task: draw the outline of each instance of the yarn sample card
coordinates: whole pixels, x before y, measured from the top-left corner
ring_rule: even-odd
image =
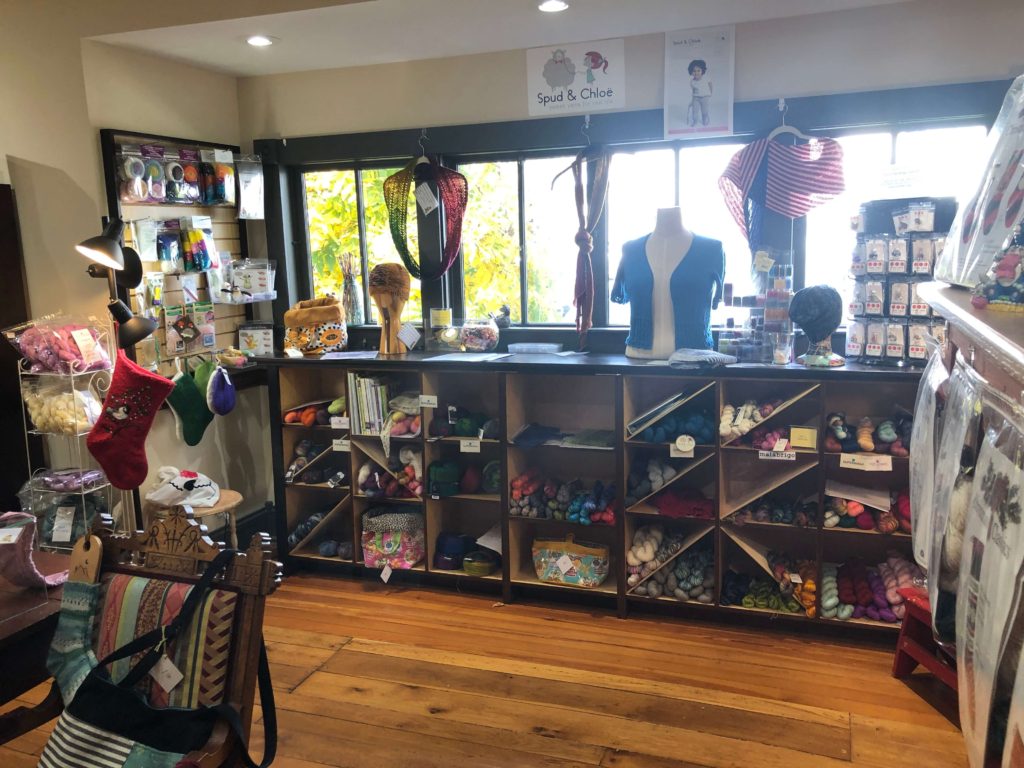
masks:
[[[735,67],[735,27],[729,25],[666,33],[665,46],[664,117],[666,139],[723,136],[733,134],[734,73]]]
[[[542,47],[526,50],[528,108],[530,116],[554,116],[572,113],[589,113],[597,111],[626,109],[624,40],[619,38],[607,40]]]

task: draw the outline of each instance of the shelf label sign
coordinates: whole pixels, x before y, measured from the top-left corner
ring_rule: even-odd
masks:
[[[790,444],[793,448],[802,448],[812,450],[817,450],[817,429],[812,427],[790,426],[790,436],[789,440]]]
[[[892,456],[883,454],[860,454],[842,453],[840,456],[840,468],[854,469],[865,471],[887,472],[892,470]]]
[[[460,453],[480,453],[481,447],[480,439],[465,439],[460,441]]]
[[[529,116],[554,116],[572,113],[587,113],[599,110],[622,109],[626,108],[625,87],[625,59],[623,38],[570,44],[558,44],[526,50],[528,109]]]
[[[758,450],[758,459],[763,460],[795,461],[797,455],[795,451],[773,451]]]
[[[437,396],[431,395],[424,395],[420,394],[419,403],[421,408],[436,408],[438,404],[438,400]]]
[[[350,421],[348,416],[334,416],[330,418],[330,427],[333,429],[348,429],[350,426]]]
[[[676,443],[671,443],[669,453],[672,458],[694,458],[694,450],[692,447],[688,450],[681,450]]]
[[[332,441],[332,449],[336,452],[349,452],[351,447],[350,439],[345,438],[339,438]]]

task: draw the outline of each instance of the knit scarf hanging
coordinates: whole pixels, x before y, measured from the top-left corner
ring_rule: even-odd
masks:
[[[591,256],[593,245],[592,233],[601,217],[607,196],[610,159],[607,152],[596,147],[588,147],[577,155],[571,165],[556,176],[555,180],[567,170],[572,170],[575,184],[575,199],[579,228],[575,236],[578,251],[573,303],[576,307],[576,326],[580,339],[580,347],[584,346],[587,331],[591,328],[595,289]],[[585,189],[583,181],[583,166],[589,160],[594,160],[594,178],[589,201],[586,201]]]
[[[450,269],[456,258],[461,245],[461,230],[468,199],[468,186],[466,178],[458,172],[439,165],[435,159],[430,159],[430,172],[437,185],[443,207],[445,226],[445,236],[440,271],[424,271],[416,258],[410,254],[408,243],[407,220],[408,211],[407,204],[417,162],[415,159],[383,182],[384,199],[388,212],[390,230],[394,244],[406,268],[413,277],[420,279],[439,279]]]

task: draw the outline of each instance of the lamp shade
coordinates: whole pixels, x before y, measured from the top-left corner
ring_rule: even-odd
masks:
[[[83,255],[101,265],[116,270],[124,269],[124,258],[120,243],[124,225],[120,219],[113,219],[106,226],[101,235],[92,237],[76,245],[76,250]]]
[[[129,308],[123,301],[115,300],[108,303],[108,310],[117,324],[118,338],[118,346],[123,349],[132,347],[152,334],[157,329],[157,324],[153,319],[142,317],[135,317]]]

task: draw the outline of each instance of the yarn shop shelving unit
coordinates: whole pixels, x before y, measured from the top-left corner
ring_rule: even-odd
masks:
[[[89,419],[84,403],[88,401],[99,409],[110,383],[112,369],[68,373],[32,372],[26,359],[19,361],[19,380],[23,403],[22,409],[25,429],[25,449],[29,464],[30,476],[27,491],[31,496],[31,512],[37,516],[37,547],[51,551],[70,552],[76,540],[90,528],[97,513],[105,518],[113,513],[118,502],[127,502],[120,509],[131,509],[131,503],[103,477],[99,481],[80,483],[71,482],[63,489],[49,487],[43,478],[46,473],[55,470],[66,470],[79,473],[99,468],[84,444],[90,430]],[[74,411],[74,432],[40,428],[30,417],[26,396],[52,401],[61,397]],[[46,465],[38,466],[33,461],[34,452],[29,449],[29,440],[42,441]],[[129,524],[129,515],[122,514],[112,519],[118,532],[129,532],[134,526]],[[110,352],[109,333],[103,332],[97,342]]]
[[[416,437],[391,440],[392,451],[409,444],[423,450],[423,473],[434,460],[463,457],[465,437],[430,438],[431,420],[445,417],[445,404],[457,404],[502,418],[501,438],[469,441],[473,462],[501,461],[502,493],[430,498],[402,502],[425,511],[427,557],[403,578],[459,585],[500,586],[505,601],[520,595],[560,597],[574,602],[607,604],[623,615],[645,604],[685,615],[751,616],[824,626],[838,624],[889,631],[899,625],[867,619],[820,619],[820,596],[809,593],[799,611],[723,602],[723,580],[755,579],[776,590],[776,553],[783,552],[821,584],[822,565],[859,558],[870,567],[892,552],[911,558],[909,534],[823,526],[827,482],[835,481],[887,492],[907,487],[910,460],[895,455],[864,468],[849,468],[847,459],[824,450],[828,414],[843,410],[853,424],[862,416],[888,418],[895,403],[913,407],[919,371],[884,371],[853,365],[844,370],[813,371],[800,367],[738,366],[715,375],[646,367],[618,358],[589,365],[556,357],[539,365],[536,356],[515,356],[490,363],[429,363],[423,355],[410,354],[400,361],[267,359],[272,413],[347,394],[348,372],[402,379],[398,388],[423,394],[422,429]],[[291,568],[319,567],[361,572],[361,515],[372,505],[390,501],[363,497],[348,485],[332,489],[282,481],[299,439],[329,440],[348,478],[355,478],[364,461],[385,462],[379,435],[358,435],[345,424],[304,426],[277,422],[273,438],[280,542],[314,511],[327,513],[284,557]],[[616,484],[615,523],[584,525],[563,520],[510,514],[510,481],[530,469],[590,488],[595,481]],[[713,583],[711,600],[647,594],[640,584],[662,577],[650,572],[630,581],[625,559],[638,529],[660,524],[677,547],[660,562],[657,570],[680,571],[694,548],[713,553]],[[533,566],[531,546],[535,538],[563,538],[566,534],[610,548],[610,576],[598,588],[588,589],[539,581]],[[765,452],[750,446],[748,438],[719,438],[718,419],[724,405],[764,399],[779,403],[761,425],[770,428],[805,427],[815,436],[815,446]],[[502,569],[486,578],[432,568],[435,541],[441,530],[479,536],[498,523],[502,533]],[[691,456],[669,440],[645,441],[636,423],[640,416],[671,399],[669,409],[656,411],[655,424],[670,415],[705,413],[714,421],[714,439],[694,445]],[[556,425],[563,433],[605,429],[618,436],[608,448],[569,445],[567,441],[524,448],[513,440],[524,424]],[[813,513],[809,524],[737,521],[734,514],[767,497],[803,502]],[[654,458],[676,471],[664,486],[626,501],[629,478]],[[700,517],[669,517],[659,511],[660,495],[668,491],[684,499],[702,499]],[[354,542],[352,559],[322,556],[317,546],[329,538]]]
[[[196,216],[207,216],[212,220],[212,236],[221,257],[244,261],[248,256],[246,229],[238,217],[237,204],[202,204],[198,202],[184,204],[148,201],[125,202],[121,193],[122,183],[118,163],[123,163],[121,152],[124,147],[159,146],[170,152],[218,150],[236,155],[241,151],[238,146],[112,129],[101,129],[100,136],[104,167],[108,215],[125,221],[126,244],[133,245],[143,258],[143,269],[146,274],[162,273],[161,263],[148,257],[139,244],[131,241],[132,223],[147,220],[167,221]],[[252,319],[251,303],[238,303],[227,296],[222,297],[211,293],[207,272],[193,272],[197,277],[197,296],[185,297],[180,281],[180,274],[167,274],[168,284],[164,287],[161,309],[155,319],[161,324],[153,336],[135,347],[137,362],[166,376],[174,376],[175,361],[200,356],[238,345],[238,326]],[[189,305],[189,298],[194,302],[213,302],[215,338],[213,347],[192,347],[176,354],[169,351],[166,341],[166,325],[163,308]],[[146,281],[122,297],[137,314],[146,307]]]

